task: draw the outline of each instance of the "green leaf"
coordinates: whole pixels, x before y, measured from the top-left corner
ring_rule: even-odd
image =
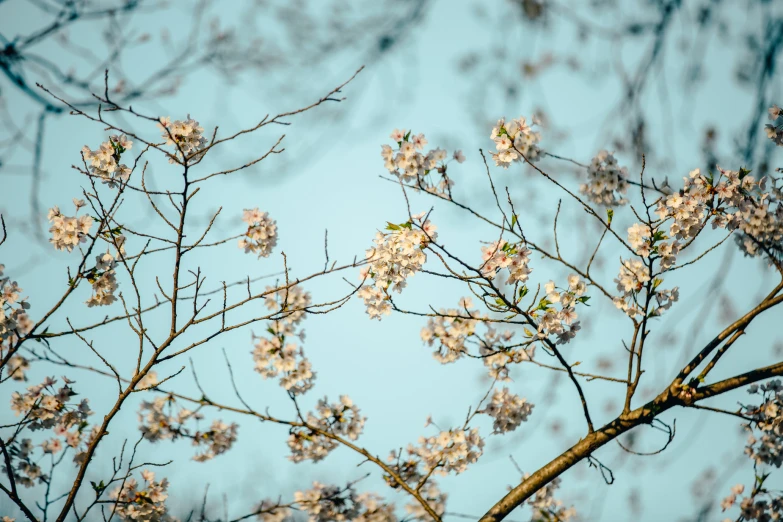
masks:
[[[587,306],[591,306],[587,304],[587,302],[590,298],[590,296],[582,296],[577,299],[578,303],[579,302],[586,305]]]
[[[519,293],[519,299],[521,299],[527,294],[529,290],[526,285],[524,285],[520,288]]]
[[[400,230],[400,227],[390,222],[387,222],[387,225],[386,230]]]
[[[405,135],[403,139],[404,141],[408,141],[411,134],[412,130],[409,130]]]
[[[608,220],[607,225],[611,225],[614,213],[613,209],[607,209],[607,216]]]
[[[512,228],[516,225],[518,218],[516,214],[512,214],[511,225]]]

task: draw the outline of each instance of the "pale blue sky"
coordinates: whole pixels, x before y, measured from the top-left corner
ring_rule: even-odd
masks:
[[[266,150],[283,131],[286,151],[231,179],[222,179],[198,196],[204,211],[223,205],[225,213],[215,233],[236,234],[240,209],[258,206],[277,220],[281,240],[272,258],[256,261],[232,246],[201,255],[198,262],[212,283],[280,271],[282,250],[297,276],[323,267],[323,231],[328,228],[330,258],[345,262],[362,253],[386,221],[403,221],[407,213],[398,189],[378,177],[385,171],[378,151],[394,126],[426,133],[432,146],[464,149],[468,161],[450,170],[457,182],[455,196],[491,213],[491,196],[477,148],[490,148],[488,124],[502,116],[514,117],[545,109],[554,129],[543,131],[542,148],[585,162],[608,143],[606,119],[622,90],[612,69],[620,58],[630,67],[647,51],[646,42],[619,48],[607,41],[577,42],[570,27],[557,22],[537,34],[512,18],[505,1],[480,10],[473,1],[434,1],[420,26],[392,53],[370,64],[344,92],[348,100],[293,119],[291,127],[271,129],[214,153],[210,165],[223,169],[241,163]],[[349,394],[369,418],[360,443],[382,456],[431,432],[422,428],[428,414],[441,426],[455,425],[485,392],[484,366],[472,359],[441,367],[418,338],[422,319],[398,316],[371,323],[356,298],[335,314],[307,319],[305,348],[318,374],[316,386],[302,401],[308,407],[324,395]],[[712,466],[721,480],[715,485],[700,481],[714,499],[724,496],[735,481],[750,482],[752,471],[734,420],[675,410],[663,416],[667,423],[677,419],[677,437],[665,453],[651,458],[625,456],[613,445],[596,453],[615,472],[616,484],[605,487],[597,471],[582,463],[564,475],[560,498],[576,507],[589,521],[616,522],[627,520],[629,495],[639,491],[642,521],[681,520],[699,511],[691,489],[694,478]],[[172,507],[184,507],[199,501],[205,484],[210,483],[210,500],[218,510],[226,493],[230,515],[241,515],[257,501],[309,487],[311,480],[345,482],[372,470],[342,448],[322,463],[294,465],[286,462],[285,429],[207,412],[240,423],[239,442],[231,452],[205,464],[188,461],[193,449],[185,442],[140,446],[144,459],[178,461],[160,474],[171,479]],[[652,116],[649,138],[663,144],[667,162],[648,165],[648,174],[675,181],[701,164],[702,133],[708,124],[730,129],[719,136],[721,164],[734,169],[732,133],[748,121],[754,98],[732,81],[735,58],[730,39],[711,37],[706,54],[708,82],[696,92],[681,89],[682,57],[671,49],[667,67],[657,71],[644,105]],[[578,439],[584,432],[583,419],[570,384],[540,369],[521,367],[509,387],[537,405],[530,423],[504,439],[491,436],[483,458],[462,475],[440,480],[451,497],[447,510],[479,516],[519,479],[508,454],[526,471],[534,471]],[[671,378],[677,365],[717,330],[725,304],[709,291],[718,280],[734,306],[728,318],[747,308],[772,282],[761,263],[735,256],[727,272],[712,278],[724,254],[713,253],[697,269],[671,275],[666,284],[679,284],[683,298],[659,324],[640,395],[657,389]],[[204,72],[189,77],[176,97],[145,107],[150,112],[180,118],[189,113],[208,129],[220,124],[223,134],[252,124],[265,114],[290,110],[341,83],[361,65],[365,53],[345,51],[313,70],[286,71],[296,94],[290,96],[271,86],[280,80],[249,76],[232,87]],[[254,406],[290,418],[292,413],[282,389],[252,371],[250,329],[222,337],[192,355],[202,383],[215,400],[233,401],[220,349],[226,348],[244,393]],[[474,95],[475,83],[487,83],[489,93],[500,80],[493,74],[471,79],[457,73],[457,63],[467,53],[479,49],[484,57],[500,41],[508,48],[507,77],[519,70],[519,56],[535,56],[545,48],[584,58],[585,73],[576,75],[559,66],[536,79],[518,80],[524,95],[516,104]],[[96,147],[106,136],[100,127],[70,116],[51,120],[47,128],[42,205],[68,207],[83,180],[70,168],[84,143]],[[29,295],[35,313],[52,300],[51,288],[63,288],[66,257],[29,238],[22,229],[12,227],[0,259]],[[581,360],[587,372],[602,358],[622,361],[607,372],[621,375],[624,362],[620,334],[627,337],[630,327],[619,312],[596,296],[582,313],[584,332],[566,350],[569,360]],[[492,170],[495,183],[512,187],[528,234],[547,242],[559,192],[518,167]],[[715,379],[779,359],[771,350],[781,313],[775,310],[755,323],[735,354],[727,356],[716,372]],[[495,238],[459,210],[438,204],[432,218],[445,244],[472,261],[480,259],[480,241]],[[417,274],[399,300],[411,309],[452,307],[465,290]],[[11,223],[27,219],[29,184],[27,176],[10,169],[0,175],[0,209]],[[593,245],[578,208],[565,202],[561,236],[564,254],[580,260]],[[614,418],[623,390],[589,382],[585,386],[598,423]],[[114,390],[113,381],[69,374],[100,417]],[[136,437],[135,407],[121,414],[98,455],[104,466],[125,436]],[[29,11],[0,2],[0,33],[12,36],[32,23]],[[135,350],[113,334],[94,337],[116,364],[129,364]],[[145,73],[159,61],[154,45],[132,55],[124,70]],[[347,287],[338,276],[307,286],[317,300],[339,295]],[[578,183],[569,165],[548,159],[541,164],[573,188]],[[567,274],[533,257],[534,283]],[[31,110],[17,92],[3,91],[12,114],[22,120]],[[159,159],[150,174],[162,187],[177,172]],[[602,276],[608,287],[616,272],[618,252],[608,249]],[[92,363],[83,345],[67,340],[59,348]],[[177,27],[162,17],[135,21],[154,35],[161,24]],[[695,36],[682,24],[672,42],[692,44]],[[659,438],[642,429],[641,449],[656,449]],[[376,476],[361,483],[384,495],[391,495]],[[184,390],[194,390],[188,370],[174,381]],[[413,212],[430,208],[434,200],[413,197]],[[60,375],[62,369],[37,367],[31,376]],[[149,265],[139,277],[152,283],[157,266]],[[671,326],[678,342],[667,343],[661,329]],[[7,164],[21,164],[29,158],[22,149]],[[639,159],[618,153],[634,173]],[[745,396],[736,394],[721,403],[730,408]],[[697,315],[705,300],[711,306],[705,320]],[[595,21],[608,27],[617,21],[596,15]],[[176,361],[160,370],[174,372],[185,362]],[[626,225],[632,218],[617,211],[617,222]],[[0,399],[7,400],[13,386],[5,384]],[[97,465],[90,478],[102,478]],[[345,278],[356,281],[356,269]],[[490,422],[479,426],[488,434]]]

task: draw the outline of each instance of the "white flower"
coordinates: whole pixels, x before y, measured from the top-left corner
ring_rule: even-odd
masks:
[[[477,429],[474,428],[468,431],[461,429],[455,429],[447,431],[442,431],[439,435],[432,437],[420,437],[418,446],[409,446],[407,450],[409,454],[418,458],[424,466],[428,474],[431,470],[435,474],[446,475],[451,472],[458,474],[464,472],[470,464],[475,463],[483,453],[484,441],[480,436]]]
[[[534,405],[514,394],[513,394],[505,387],[501,390],[495,390],[492,397],[491,402],[479,413],[484,413],[494,418],[493,427],[495,433],[505,433],[515,430],[522,422],[526,421],[532,412]]]
[[[395,130],[390,137],[400,146],[396,152],[391,146],[382,145],[381,155],[384,161],[384,167],[392,174],[396,176],[404,183],[409,183],[414,190],[423,190],[446,198],[450,198],[450,190],[454,183],[452,179],[447,176],[446,151],[436,148],[425,153],[421,152],[428,142],[423,134],[407,137],[404,130]],[[464,161],[464,156],[458,151],[452,156],[460,162]]]
[[[207,139],[203,135],[204,130],[196,120],[192,120],[189,114],[187,120],[182,121],[178,120],[172,122],[169,117],[161,117],[158,126],[162,132],[166,145],[171,145],[176,148],[175,155],[180,162],[189,161],[199,161],[203,155],[202,151],[207,145]],[[170,163],[175,163],[174,159],[170,158]]]
[[[307,427],[291,427],[288,443],[291,454],[288,458],[295,462],[310,460],[317,462],[323,459],[339,444],[335,441],[321,434],[316,429],[353,440],[357,440],[363,429],[366,418],[360,416],[360,411],[348,396],[342,395],[337,403],[329,403],[326,397],[318,401],[315,413],[308,413],[306,419]]]
[[[401,292],[405,286],[407,278],[412,276],[421,269],[427,258],[424,250],[430,241],[437,238],[436,227],[429,221],[420,224],[421,231],[408,222],[402,225],[390,225],[391,231],[385,234],[378,232],[374,241],[375,246],[365,252],[369,268],[366,273],[373,278],[373,286],[365,285],[357,292],[357,296],[364,300],[369,317],[380,319],[382,315],[387,315],[392,311],[387,296],[390,290]]]
[[[506,122],[505,119],[500,119],[492,130],[490,137],[495,143],[497,153],[493,153],[492,157],[497,166],[507,168],[513,161],[524,161],[522,154],[530,161],[535,161],[540,157],[541,151],[537,145],[540,140],[540,135],[528,126],[524,117]]]
[[[601,150],[592,160],[588,168],[588,180],[580,186],[580,192],[586,195],[594,203],[609,207],[623,205],[628,202],[624,197],[628,189],[628,173],[626,167],[620,167],[614,156],[606,150]]]
[[[248,224],[248,228],[243,238],[239,240],[238,246],[247,253],[252,253],[257,254],[259,258],[264,257],[268,257],[277,243],[277,228],[276,221],[270,219],[267,212],[261,212],[257,208],[244,210],[243,216],[242,220]]]
[[[159,482],[155,482],[154,472],[145,471],[141,473],[145,483],[143,488],[132,478],[126,479],[123,484],[111,492],[110,498],[117,501],[114,507],[116,515],[122,520],[144,522],[163,522],[169,519],[165,502],[168,497],[167,491],[169,483],[166,478]]]

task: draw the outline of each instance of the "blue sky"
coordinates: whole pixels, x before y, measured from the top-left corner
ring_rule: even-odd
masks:
[[[369,247],[376,230],[407,218],[400,190],[379,178],[385,172],[379,151],[395,126],[426,133],[431,145],[464,149],[468,162],[453,166],[457,196],[492,214],[491,197],[478,150],[490,148],[489,124],[501,116],[514,117],[544,109],[553,128],[542,132],[542,148],[586,162],[601,148],[610,148],[607,115],[622,92],[614,74],[617,60],[636,64],[648,49],[642,42],[620,46],[610,41],[577,42],[570,26],[555,22],[548,31],[535,32],[514,20],[503,1],[483,10],[472,3],[438,1],[430,7],[422,24],[393,52],[368,66],[344,92],[347,100],[292,119],[291,127],[269,129],[216,151],[205,167],[220,169],[243,163],[267,148],[284,132],[286,151],[233,178],[222,178],[197,197],[203,213],[223,205],[225,214],[214,230],[216,235],[237,233],[242,208],[260,207],[278,221],[280,242],[273,257],[257,260],[243,255],[233,244],[193,258],[213,284],[281,271],[283,250],[297,276],[322,268],[324,229],[329,231],[329,257],[346,263]],[[361,301],[354,299],[336,313],[305,320],[305,348],[318,374],[316,386],[302,401],[308,407],[324,395],[350,394],[369,419],[361,443],[382,456],[429,433],[423,426],[428,414],[441,426],[455,425],[486,390],[483,364],[469,360],[441,367],[418,338],[422,319],[396,315],[375,323],[365,317]],[[733,483],[752,479],[750,461],[741,458],[742,440],[736,421],[676,410],[663,418],[677,423],[677,436],[667,451],[656,457],[631,457],[609,446],[596,454],[615,471],[616,484],[606,487],[597,471],[582,463],[563,476],[562,500],[575,504],[586,520],[613,522],[627,519],[629,498],[638,491],[642,521],[680,520],[699,511],[694,483],[719,500]],[[184,508],[199,500],[205,484],[210,483],[209,497],[218,511],[227,493],[229,514],[238,515],[262,498],[288,495],[315,480],[338,482],[356,479],[371,469],[343,448],[316,466],[286,461],[285,430],[207,411],[207,418],[220,417],[240,422],[239,442],[231,452],[205,464],[188,461],[193,451],[187,442],[143,444],[140,451],[144,459],[177,461],[161,473],[172,481],[172,506]],[[584,430],[580,409],[568,382],[536,368],[521,367],[509,387],[537,405],[530,423],[505,438],[491,437],[483,458],[465,474],[440,481],[451,497],[448,511],[479,516],[519,478],[509,455],[526,471],[534,471],[578,439]],[[643,103],[652,116],[650,135],[665,152],[646,172],[673,182],[701,163],[702,133],[708,124],[733,130],[748,120],[754,98],[734,82],[732,65],[738,56],[727,39],[713,38],[707,47],[705,62],[709,77],[697,93],[682,88],[682,56],[673,49]],[[680,286],[682,300],[656,326],[641,397],[669,381],[681,361],[768,288],[772,277],[761,263],[734,255],[728,268],[721,268],[722,251],[709,255],[702,266],[666,279]],[[296,85],[289,96],[267,79],[250,75],[231,86],[205,71],[189,77],[176,96],[144,107],[147,112],[181,118],[189,113],[208,129],[220,124],[222,134],[249,126],[264,116],[296,108],[346,80],[361,64],[362,52],[344,52],[311,70],[286,72]],[[52,288],[62,288],[67,257],[30,238],[23,225],[28,213],[29,178],[11,168],[1,174],[0,209],[11,224],[9,241],[0,251],[9,276],[18,280],[37,312],[52,300]],[[250,330],[241,330],[202,347],[192,358],[202,383],[213,398],[234,402],[221,350],[227,350],[240,387],[253,404],[289,418],[293,415],[282,388],[252,372]],[[510,54],[504,75],[519,69],[519,55],[533,57],[546,48],[583,58],[584,75],[556,67],[535,79],[518,79],[524,95],[516,103],[474,95],[475,82],[486,83],[491,94],[500,77],[465,78],[456,65],[466,53],[480,49],[486,55],[499,39]],[[84,143],[94,148],[107,136],[99,126],[74,117],[61,117],[48,124],[41,203],[67,208],[83,181],[72,168]],[[587,372],[602,360],[620,360],[609,372],[623,373],[622,336],[629,336],[629,325],[619,312],[596,297],[582,313],[584,333],[566,349],[569,360],[581,360]],[[551,243],[551,222],[560,193],[523,169],[491,170],[496,184],[509,186],[523,209],[521,221],[531,236]],[[725,357],[715,379],[780,359],[772,351],[781,314],[774,310],[754,324],[736,353]],[[453,207],[437,203],[433,217],[443,242],[465,257],[478,262],[482,240],[494,239],[484,227]],[[411,309],[453,307],[466,290],[418,274],[399,299]],[[580,210],[565,200],[561,240],[565,255],[581,260],[597,229],[585,224]],[[100,419],[114,392],[113,383],[85,374],[71,376]],[[585,386],[599,423],[614,418],[623,390],[591,382]],[[136,438],[136,408],[123,412],[98,456],[104,468],[125,437]],[[132,364],[134,347],[115,331],[95,335],[95,341],[119,366]],[[0,32],[12,35],[32,22],[29,12],[7,3],[0,5]],[[145,73],[161,60],[154,45],[131,54],[124,70]],[[306,286],[317,300],[341,295],[348,287],[338,276]],[[541,165],[573,188],[579,183],[571,166],[546,159]],[[180,174],[158,157],[149,176],[162,187]],[[542,283],[568,274],[535,258],[533,281]],[[16,92],[2,91],[11,113],[23,121],[31,109]],[[720,134],[721,164],[736,170],[731,130]],[[125,210],[130,221],[150,222],[141,200],[129,198]],[[617,252],[609,250],[600,274],[609,287],[617,269]],[[85,348],[72,340],[61,344],[62,351],[94,364]],[[640,449],[655,449],[660,441],[651,430],[640,429]],[[153,34],[168,23],[165,17],[133,21]],[[695,37],[685,26],[675,28],[677,45],[693,45]],[[189,369],[174,380],[178,388],[196,393]],[[142,269],[142,280],[152,285],[159,266],[153,263]],[[413,211],[429,209],[434,200],[414,196]],[[390,495],[375,475],[361,485]],[[61,369],[36,367],[30,377],[62,374]],[[173,373],[188,362],[173,361],[158,371]],[[745,396],[738,392],[720,403],[730,408]],[[635,173],[639,158],[618,154]],[[22,149],[6,165],[23,164],[27,157]],[[153,126],[130,122],[149,136],[157,134]],[[712,467],[720,478],[714,483],[701,475]],[[626,211],[615,218],[627,227],[633,217]],[[595,21],[610,27],[614,20],[596,14]],[[13,386],[5,384],[0,392],[7,399]],[[355,282],[358,269],[344,275]],[[77,300],[73,315],[83,313]]]

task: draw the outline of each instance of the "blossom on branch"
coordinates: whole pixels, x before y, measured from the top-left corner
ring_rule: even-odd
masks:
[[[524,162],[524,158],[530,161],[535,161],[541,156],[541,151],[537,145],[540,140],[540,134],[532,130],[524,117],[506,122],[504,118],[500,119],[491,131],[490,138],[494,141],[497,152],[491,155],[496,165],[506,168],[513,162]],[[534,120],[532,125],[536,125]]]
[[[207,139],[203,135],[204,129],[199,124],[188,115],[186,120],[176,120],[172,122],[170,117],[160,117],[158,125],[162,132],[162,136],[166,145],[173,145],[176,149],[175,156],[180,163],[185,163],[193,161],[198,161],[203,155],[203,153],[198,154],[207,146]],[[168,162],[173,163],[177,162],[174,158],[170,158]]]
[[[406,285],[406,279],[421,270],[427,258],[425,251],[430,242],[437,239],[436,227],[428,220],[424,220],[424,215],[420,215],[401,225],[389,223],[387,227],[388,233],[377,232],[374,242],[375,246],[366,252],[367,265],[360,275],[362,281],[369,277],[375,281],[373,287],[363,286],[356,294],[365,301],[369,317],[380,319],[381,315],[388,315],[392,309],[387,301],[390,289],[400,293]],[[412,225],[417,221],[417,226]]]
[[[493,418],[493,426],[494,432],[499,434],[513,431],[532,414],[533,405],[523,398],[510,392],[505,386],[502,390],[495,390],[492,396],[491,401],[480,413],[484,413]]]
[[[339,445],[338,441],[319,432],[319,430],[340,437],[344,437],[353,441],[357,440],[363,429],[366,418],[361,416],[358,408],[348,396],[342,395],[338,403],[329,403],[326,397],[318,401],[315,413],[308,413],[306,419],[305,426],[296,426],[291,428],[288,443],[291,454],[288,458],[294,462],[309,460],[317,462],[323,459],[334,449]]]
[[[437,148],[429,151],[425,154],[421,152],[428,142],[422,133],[412,136],[410,131],[395,129],[390,136],[398,146],[396,150],[387,144],[382,145],[381,155],[384,161],[385,168],[404,183],[410,184],[413,188],[418,189],[447,198],[451,198],[451,188],[454,184],[454,180],[447,175],[447,160],[448,155],[445,150]],[[466,159],[460,150],[453,152],[452,159],[461,164]]]
[[[259,258],[264,257],[269,257],[273,249],[277,244],[277,227],[276,222],[270,218],[267,212],[261,212],[257,208],[244,210],[242,219],[248,226],[245,236],[239,240],[238,246],[247,253],[257,253]]]
[[[588,169],[588,181],[580,186],[580,192],[588,196],[589,200],[596,204],[604,205],[608,207],[624,205],[629,201],[624,197],[628,189],[628,172],[626,167],[620,167],[615,157],[606,150],[602,150],[592,159]]]
[[[127,181],[131,174],[131,169],[124,164],[119,163],[123,153],[132,148],[133,142],[124,135],[111,135],[109,140],[101,144],[99,148],[93,151],[86,144],[82,149],[82,156],[84,160],[88,165],[90,175],[100,179],[111,188],[115,188],[119,184]]]

